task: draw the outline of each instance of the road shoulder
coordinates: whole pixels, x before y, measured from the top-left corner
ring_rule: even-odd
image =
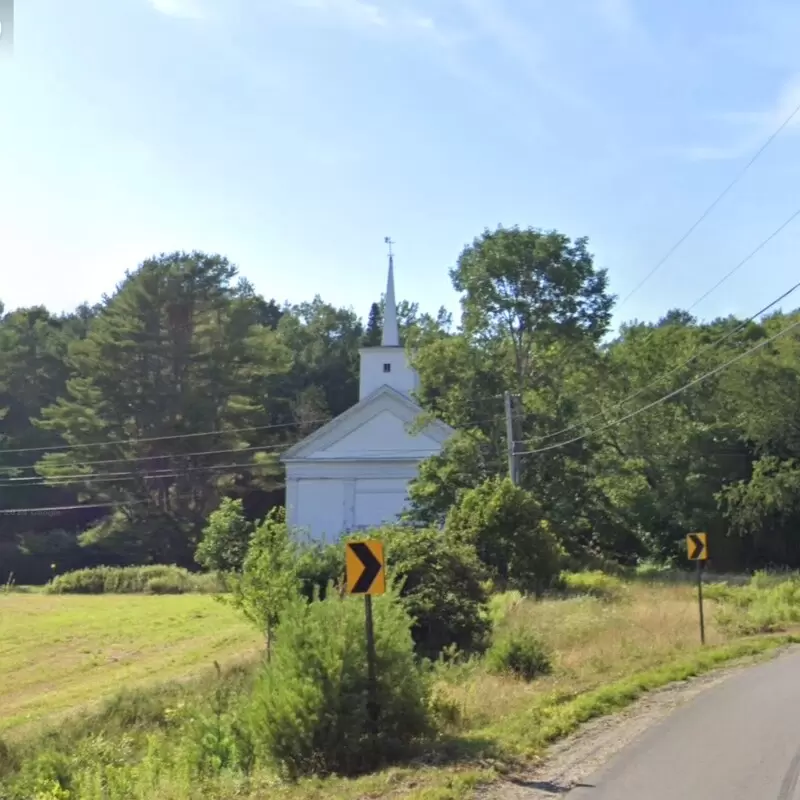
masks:
[[[684,681],[676,682],[650,692],[619,713],[598,718],[583,725],[578,731],[550,747],[540,762],[528,771],[506,776],[477,793],[478,800],[549,800],[562,796],[574,788],[645,731],[705,691],[753,665],[800,649],[797,645],[790,645],[773,651],[766,655],[750,656],[701,676]]]

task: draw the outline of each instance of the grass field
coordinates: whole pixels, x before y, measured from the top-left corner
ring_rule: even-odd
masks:
[[[124,688],[159,681],[189,677],[211,667],[215,659],[223,663],[246,656],[264,645],[258,634],[236,611],[206,595],[56,595],[0,592],[0,724],[0,733],[53,721],[59,714],[91,704]]]
[[[228,665],[261,649],[261,637],[232,610],[203,595],[157,596],[54,596],[30,594],[0,594],[0,731],[7,740],[13,736],[28,753],[66,753],[86,798],[183,800],[279,797],[288,800],[347,800],[388,796],[421,800],[454,800],[470,796],[475,785],[490,778],[498,766],[504,768],[542,753],[547,745],[593,717],[620,709],[648,690],[702,673],[742,656],[759,656],[789,640],[778,631],[791,631],[800,621],[800,578],[777,586],[768,580],[742,589],[709,588],[705,649],[700,647],[696,595],[691,583],[630,581],[595,574],[577,576],[571,585],[572,595],[535,602],[508,594],[493,597],[492,614],[498,630],[519,626],[537,631],[553,658],[553,673],[529,682],[490,673],[483,659],[437,668],[437,689],[450,708],[446,745],[421,761],[440,765],[398,767],[357,779],[304,780],[297,784],[282,784],[261,769],[248,777],[226,774],[198,783],[181,767],[187,728],[169,716],[179,706],[188,717],[210,706],[215,682],[185,683],[179,694],[161,682],[199,675],[216,659]],[[114,714],[63,722],[58,738],[42,739],[34,724],[59,721],[59,715],[115,694],[119,689],[150,685],[146,698],[130,699],[126,708],[143,703],[147,713],[131,739]],[[124,762],[103,761],[122,748]],[[108,789],[113,772],[118,788]],[[93,754],[72,757],[75,750]],[[743,637],[742,632],[768,635]]]

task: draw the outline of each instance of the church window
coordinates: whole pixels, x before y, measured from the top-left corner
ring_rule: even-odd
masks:
[[[383,372],[388,374],[391,370],[391,364],[389,363],[384,363],[383,366]]]

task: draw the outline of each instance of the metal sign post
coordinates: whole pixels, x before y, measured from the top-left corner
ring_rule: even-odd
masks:
[[[687,535],[687,553],[689,561],[695,561],[697,566],[697,585],[701,644],[705,645],[705,636],[704,613],[702,583],[702,570],[704,562],[708,559],[708,545],[706,533],[695,533]]]
[[[375,540],[346,543],[346,580],[348,593],[354,595],[363,595],[365,602],[365,624],[368,690],[367,711],[371,734],[376,735],[378,731],[379,709],[377,697],[377,671],[372,601],[372,595],[381,595],[385,593],[385,562],[382,542]]]

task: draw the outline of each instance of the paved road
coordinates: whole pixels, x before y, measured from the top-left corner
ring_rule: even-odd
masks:
[[[740,673],[703,693],[688,705],[677,710],[624,749],[604,767],[566,795],[569,800],[800,800],[800,652],[795,651]]]

